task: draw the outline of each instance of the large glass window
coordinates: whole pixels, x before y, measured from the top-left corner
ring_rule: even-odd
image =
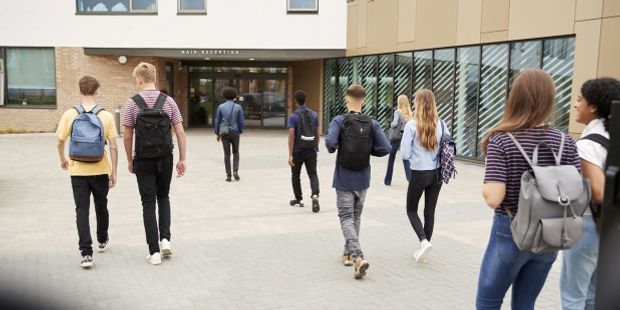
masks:
[[[84,14],[111,14],[134,13],[157,13],[157,0],[77,0],[77,12]]]
[[[412,90],[412,77],[413,59],[413,55],[410,51],[409,53],[400,53],[395,55],[395,70],[394,74],[395,82],[395,97],[400,95],[404,95],[408,96],[411,102]]]
[[[6,48],[6,69],[8,96],[8,104],[15,105],[52,105],[56,104],[55,56],[53,48]]]
[[[165,68],[165,87],[166,91],[170,96],[174,96],[174,64],[170,62],[167,62]]]
[[[423,51],[421,52],[414,52],[414,78],[413,96],[417,90],[424,89],[432,89],[432,51]]]
[[[5,84],[4,60],[4,49],[0,48],[0,106],[4,105],[5,100],[4,96]]]
[[[345,96],[346,90],[351,83],[351,77],[352,73],[351,66],[351,60],[347,58],[342,58],[338,60],[338,78],[339,76],[338,82],[337,99],[336,104],[341,106],[345,106]],[[346,111],[346,107],[342,109]],[[336,111],[340,111],[339,107]]]
[[[287,0],[287,9],[289,13],[314,13],[318,12],[318,0]]]
[[[572,82],[575,47],[575,38],[568,38],[550,39],[544,41],[543,56],[543,69],[551,75],[555,83],[556,89],[555,121],[555,125],[559,128],[567,131],[569,126],[571,99]]]
[[[451,49],[443,49],[434,51],[433,78],[433,91],[435,95],[436,102],[439,118],[443,120],[448,128],[449,131],[452,131],[452,113],[454,97],[454,76],[455,68],[454,64],[455,56],[455,49],[449,48]]]
[[[206,0],[178,0],[178,9],[179,13],[205,13],[206,11]]]
[[[535,68],[541,68],[542,41],[528,41],[524,42],[515,42],[511,43],[510,74],[510,79],[509,86],[511,86],[515,78],[526,69]]]
[[[326,59],[324,65],[324,75],[323,92],[324,90],[323,99],[324,104],[323,113],[324,118],[323,121],[323,131],[327,132],[330,123],[333,117],[339,114],[339,108],[345,104],[336,99],[339,97],[336,95],[337,89],[337,82],[338,78],[337,73],[337,59]]]
[[[455,89],[454,128],[452,132],[456,143],[458,155],[466,157],[476,157],[477,153],[477,112],[479,85],[480,65],[480,46],[473,47],[464,47],[457,50]]]
[[[362,113],[368,115],[372,117],[376,117],[377,90],[377,56],[366,56],[364,58],[363,81],[362,85],[365,89],[366,93],[365,101],[362,109]]]
[[[379,55],[379,67],[377,99],[377,113],[376,118],[383,128],[388,128],[393,116],[392,108],[395,104],[394,91],[394,57],[393,53],[388,55]]]

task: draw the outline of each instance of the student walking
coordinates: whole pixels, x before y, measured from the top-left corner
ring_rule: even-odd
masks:
[[[243,109],[240,105],[235,103],[234,100],[237,96],[236,90],[230,87],[223,88],[222,95],[226,101],[218,106],[216,114],[214,130],[217,137],[217,141],[222,143],[224,151],[224,158],[226,174],[226,181],[231,183],[233,175],[236,181],[241,180],[238,173],[239,165],[239,153],[240,135],[243,131],[244,113]],[[232,146],[233,162],[232,175],[231,172],[231,165],[230,161],[231,153]]]
[[[326,139],[326,146],[330,154],[338,150],[333,180],[333,186],[336,190],[338,214],[340,219],[341,227],[345,241],[344,252],[341,258],[344,265],[349,266],[354,265],[354,279],[362,279],[366,274],[369,264],[364,258],[359,239],[362,212],[367,191],[370,185],[371,168],[370,163],[370,155],[380,157],[389,154],[391,147],[378,122],[370,117],[361,114],[362,108],[366,94],[364,88],[358,85],[351,85],[346,92],[347,114],[336,116],[331,122]]]
[[[92,76],[84,76],[79,81],[79,87],[82,98],[81,103],[63,114],[58,124],[56,134],[58,138],[58,143],[57,147],[61,168],[69,171],[76,208],[76,218],[79,240],[79,247],[82,257],[81,268],[89,268],[93,266],[93,252],[89,221],[90,198],[92,194],[94,202],[97,222],[97,250],[102,253],[108,248],[109,238],[108,232],[109,222],[108,202],[107,197],[109,189],[116,186],[118,154],[116,141],[117,133],[115,122],[112,114],[102,109],[97,103],[98,90],[100,86],[99,82]],[[70,138],[69,160],[65,153],[65,142]],[[111,158],[111,165],[105,150],[106,140],[109,147],[109,154]]]
[[[544,142],[556,153],[563,147],[560,165],[574,165],[579,171],[580,165],[576,144],[573,139],[556,128],[549,127],[546,123],[554,109],[555,97],[555,86],[551,77],[544,71],[537,69],[529,69],[522,72],[514,81],[506,106],[503,118],[497,127],[490,129],[481,143],[481,148],[486,157],[486,163],[483,190],[483,196],[488,206],[495,211],[491,232],[480,270],[476,301],[476,309],[500,309],[504,297],[508,289],[512,285],[512,309],[534,309],[535,302],[545,282],[550,269],[557,256],[557,251],[537,254],[527,251],[520,251],[513,239],[510,227],[511,223],[508,213],[515,215],[518,211],[521,176],[531,167],[512,137],[518,142],[525,153],[532,154],[539,143]],[[550,166],[556,164],[554,156],[547,148],[540,148],[537,160],[537,166]]]
[[[154,265],[161,264],[161,255],[167,256],[172,255],[170,240],[171,215],[169,193],[173,167],[173,144],[171,128],[175,130],[179,152],[179,160],[176,166],[177,177],[182,177],[186,170],[186,141],[180,112],[176,103],[172,98],[162,93],[155,87],[156,75],[156,67],[151,64],[142,62],[134,69],[133,74],[140,92],[127,101],[122,122],[125,131],[124,140],[129,172],[136,175],[143,208],[143,217],[147,243],[149,247],[149,255],[146,260]],[[155,212],[158,205],[159,225]],[[134,146],[134,131],[136,137]]]
[[[306,107],[306,95],[304,91],[299,90],[294,93],[294,99],[298,107],[296,111],[288,117],[288,123],[289,133],[288,144],[289,158],[288,163],[291,168],[292,178],[292,183],[295,199],[290,201],[290,206],[300,207],[304,206],[300,179],[301,167],[305,165],[310,182],[312,193],[312,211],[316,213],[320,211],[319,196],[319,182],[317,174],[317,154],[320,137],[319,126],[319,121],[317,113]]]
[[[386,186],[390,186],[392,181],[393,171],[396,155],[400,147],[403,133],[405,125],[413,118],[411,109],[407,95],[400,95],[397,100],[397,106],[394,110],[393,120],[390,126],[388,137],[391,143],[391,151],[389,155],[387,171],[385,176],[384,183]],[[405,174],[407,181],[409,182],[411,176],[410,161],[403,159]]]
[[[590,180],[592,196],[591,210],[586,210],[583,219],[584,226],[581,238],[572,248],[564,252],[560,283],[562,306],[563,310],[584,309],[595,309],[595,303],[597,264],[599,244],[599,234],[597,227],[601,220],[601,207],[604,196],[605,178],[604,172],[609,144],[609,124],[611,105],[611,101],[620,97],[620,81],[610,78],[598,78],[586,82],[582,85],[580,94],[575,105],[577,122],[587,125],[576,144],[581,161],[582,173],[584,177]]]
[[[415,94],[415,109],[413,120],[407,123],[404,129],[401,145],[403,160],[410,162],[411,175],[407,195],[407,214],[410,222],[420,242],[420,246],[413,256],[418,263],[426,262],[429,253],[432,248],[430,241],[433,233],[435,210],[439,194],[442,186],[441,169],[438,161],[441,137],[445,134],[446,128],[445,123],[438,118],[435,97],[432,91],[423,88]],[[418,214],[418,206],[423,193],[425,198],[424,215],[424,226]]]

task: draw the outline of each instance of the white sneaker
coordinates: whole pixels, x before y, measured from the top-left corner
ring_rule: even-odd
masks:
[[[147,256],[147,258],[146,258],[148,262],[154,265],[158,265],[161,264],[161,256],[159,252],[157,252],[151,255]]]
[[[417,263],[426,263],[427,261],[427,257],[430,252],[432,249],[432,244],[428,241],[426,239],[421,242],[420,248],[415,252],[414,257]]]
[[[162,239],[160,249],[161,247],[161,255],[164,256],[168,256],[172,255],[171,247],[170,242],[166,239]]]
[[[93,263],[92,256],[90,255],[85,255],[82,260],[80,266],[85,269],[87,269],[93,267]]]

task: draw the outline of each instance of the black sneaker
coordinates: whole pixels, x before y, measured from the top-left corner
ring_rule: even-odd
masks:
[[[91,255],[84,255],[82,260],[80,266],[85,269],[90,268],[93,266],[93,262],[92,257]]]
[[[237,172],[233,172],[235,173],[233,175],[235,180],[238,181],[240,180],[240,178]]]
[[[103,243],[98,243],[98,247],[97,248],[98,252],[104,252],[108,247],[109,238]]]
[[[314,213],[318,213],[320,210],[320,206],[319,202],[318,197],[317,195],[313,195],[312,198],[312,210]]]
[[[291,205],[289,206],[298,207],[304,207],[304,204],[302,202],[295,199],[294,200],[290,200],[289,204]]]
[[[230,175],[229,174],[226,178],[226,182],[231,182],[232,180]]]

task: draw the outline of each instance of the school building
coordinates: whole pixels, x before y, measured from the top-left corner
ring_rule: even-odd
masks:
[[[186,127],[212,127],[214,109],[222,100],[219,90],[228,85],[236,87],[250,126],[264,128],[285,128],[285,120],[294,108],[291,95],[295,89],[306,89],[310,107],[319,113],[324,125],[336,115],[344,112],[344,89],[354,83],[362,84],[368,92],[364,113],[371,115],[387,127],[397,95],[405,94],[411,98],[417,89],[428,88],[435,92],[441,118],[446,121],[457,141],[458,155],[462,158],[480,160],[479,142],[489,128],[500,121],[512,79],[526,68],[541,68],[552,74],[557,90],[554,124],[577,136],[583,129],[572,117],[572,105],[584,80],[603,76],[620,77],[620,0],[346,0],[86,0],[49,2],[44,0],[0,1],[0,129],[53,131],[62,112],[74,105],[79,98],[77,81],[83,74],[92,74],[101,80],[101,104],[108,110],[121,106],[136,91],[130,72],[139,61],[156,63],[159,70],[159,87],[175,98],[183,114]]]

